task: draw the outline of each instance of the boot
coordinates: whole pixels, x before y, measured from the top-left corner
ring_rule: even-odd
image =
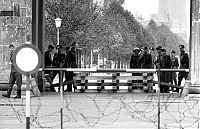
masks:
[[[21,89],[17,89],[17,95],[12,98],[21,98]]]
[[[7,91],[7,94],[5,95],[1,95],[4,97],[10,98],[11,93],[12,89],[9,88]]]

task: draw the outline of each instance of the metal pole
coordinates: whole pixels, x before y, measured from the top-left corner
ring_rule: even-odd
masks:
[[[60,111],[61,115],[61,129],[63,129],[63,92],[62,79],[62,68],[60,71],[60,91],[61,103],[61,107]],[[60,68],[61,68],[61,67],[60,66]]]
[[[62,80],[63,82],[62,77],[62,69],[61,68],[63,67],[60,66],[60,80],[59,78],[60,84],[60,91],[61,103],[60,104],[61,108],[60,106],[61,120],[61,129],[63,129],[63,91]],[[57,45],[59,45],[59,27],[57,27]]]
[[[158,66],[158,129],[160,129],[160,63]]]
[[[28,73],[26,76],[26,85],[27,83],[26,88],[26,129],[30,129],[30,76]]]
[[[59,45],[59,27],[57,27],[57,45]]]
[[[4,57],[4,35],[5,37],[4,33],[5,35],[4,31],[1,31],[2,35],[1,33],[1,36],[3,47],[2,46],[3,50],[3,55],[2,53],[3,57],[2,59],[3,59],[2,67],[3,66],[2,68],[4,73],[4,67],[5,63],[4,60],[5,62]]]

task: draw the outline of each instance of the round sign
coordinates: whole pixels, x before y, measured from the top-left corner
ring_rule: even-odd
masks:
[[[41,64],[41,55],[40,50],[33,45],[31,44],[24,44],[16,48],[15,52],[14,50],[13,59],[13,64],[17,71],[23,74],[32,74],[34,73],[40,68]]]

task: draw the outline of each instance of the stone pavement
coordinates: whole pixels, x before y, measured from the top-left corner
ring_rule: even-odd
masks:
[[[157,104],[158,97],[156,93],[137,94],[129,93],[72,93],[64,92],[64,111],[63,116],[64,120],[63,123],[64,129],[79,129],[117,129],[157,129],[158,121],[158,102]],[[160,99],[160,119],[160,123],[161,129],[195,129],[199,128],[199,115],[198,117],[199,109],[199,98],[196,96],[192,96],[187,100],[180,97],[180,94],[161,94]],[[47,129],[59,129],[61,116],[60,115],[60,94],[57,92],[48,92],[44,93],[43,92],[41,97],[31,97],[31,129],[36,129],[40,128]],[[20,99],[6,98],[0,97],[0,129],[26,129],[25,103],[25,99]],[[6,93],[4,92],[0,92],[0,95]]]

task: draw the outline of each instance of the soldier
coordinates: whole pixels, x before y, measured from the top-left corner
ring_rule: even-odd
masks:
[[[156,59],[156,57],[155,52],[153,47],[150,47],[149,50],[150,55],[151,53],[152,61],[152,68],[151,66],[152,69],[156,67],[154,67],[154,62]]]
[[[187,53],[186,53],[184,49],[186,47],[183,45],[179,45],[180,51],[180,69],[189,69],[189,57]],[[179,72],[178,77],[178,84],[180,87],[182,79],[184,78],[186,80],[188,76],[188,72]]]
[[[157,69],[158,68],[159,68],[162,62],[161,63],[162,55],[162,46],[158,46],[156,49],[157,53],[157,56],[154,62],[154,63]]]
[[[21,92],[22,78],[22,74],[18,72],[15,68],[13,64],[13,55],[14,47],[13,45],[9,45],[9,48],[11,52],[10,53],[11,69],[9,84],[8,91],[7,89],[7,94],[5,95],[1,95],[4,97],[10,98],[10,97],[12,90],[13,86],[15,83],[16,80],[17,86],[17,95],[13,98],[21,98]]]
[[[171,68],[174,69],[178,69],[179,65],[178,59],[179,58],[175,57],[175,51],[173,50],[172,49],[170,53],[171,57],[171,65],[172,63]],[[176,86],[177,84],[177,76],[176,72],[171,72],[171,84],[173,84],[173,81]],[[177,92],[178,89],[176,87],[174,91]]]
[[[171,69],[171,59],[169,55],[167,55],[166,50],[167,49],[162,49],[162,54],[163,52],[162,57],[162,64],[161,68],[167,69]],[[161,82],[164,82],[169,83],[170,81],[170,72],[168,71],[164,71],[162,72],[163,74],[163,78]],[[168,86],[164,86],[164,91],[165,93],[169,93],[169,87]]]
[[[53,45],[49,45],[48,48],[49,49],[45,51],[45,56],[44,54],[45,58],[44,67],[46,68],[47,67],[51,67],[53,65],[52,52],[54,48],[54,46]],[[45,71],[45,74],[49,74],[52,72],[50,71]]]
[[[140,49],[136,47],[133,51],[133,53],[130,60],[130,67],[131,69],[136,68],[134,69],[139,68],[140,68],[140,65],[138,61],[139,61],[140,55],[139,56]],[[138,76],[141,74],[139,73],[132,73],[132,76],[136,75],[134,76]]]
[[[65,67],[70,68],[78,68],[76,61],[76,52],[75,50],[76,46],[76,42],[74,42],[72,43],[70,48],[68,47],[66,47],[66,54],[65,63]],[[66,80],[64,81],[68,81],[73,80],[74,73],[71,71],[66,71],[65,74],[65,78]],[[67,86],[67,90],[68,92],[72,92],[72,84],[68,84]]]
[[[66,51],[65,55],[66,53],[64,67],[66,68],[70,68],[70,64],[69,60],[70,60],[68,56],[69,54],[68,55],[70,48],[68,45],[65,49],[65,53]],[[69,71],[65,71],[65,81],[64,82],[72,80],[71,79],[69,76],[70,71],[69,73]],[[71,91],[72,90],[71,86],[72,88],[71,84],[68,84],[67,87],[67,92],[71,87]],[[69,89],[69,87],[70,87],[70,88]]]
[[[64,66],[65,68],[69,68],[70,66],[69,60],[70,60],[68,57],[68,55],[70,48],[68,45],[65,49],[65,61]]]
[[[140,58],[139,53],[140,52],[139,48],[136,47],[133,51],[133,53],[130,60],[130,68],[140,68],[140,66],[138,62],[139,60],[139,56]]]
[[[56,47],[57,51],[54,55],[53,60],[53,64],[52,65],[56,68],[62,68],[64,64],[65,59],[65,55],[62,51],[62,45],[57,45]],[[53,70],[55,71],[52,71],[50,76],[51,78],[52,83],[57,74],[59,74],[59,79],[61,79],[62,81],[63,77],[64,74],[60,75],[60,71],[59,71]],[[56,90],[52,87],[51,86],[51,91],[55,91]],[[60,87],[59,88],[60,90]]]
[[[148,48],[145,46],[143,50],[143,52],[140,58],[139,59],[138,64],[140,64],[140,67],[143,68],[151,68],[152,66],[152,58],[151,54],[148,53]]]
[[[157,52],[157,57],[154,63],[157,69],[158,68],[162,68],[163,66],[163,60],[162,62],[163,55],[162,50],[162,46],[159,46],[156,48]],[[160,71],[160,77],[158,74],[158,79],[160,82],[164,82],[164,75],[162,71]],[[163,93],[165,92],[164,85],[160,85],[160,92]]]
[[[69,67],[72,68],[78,68],[76,61],[76,42],[74,41],[71,45],[71,46],[68,52],[68,57]]]

